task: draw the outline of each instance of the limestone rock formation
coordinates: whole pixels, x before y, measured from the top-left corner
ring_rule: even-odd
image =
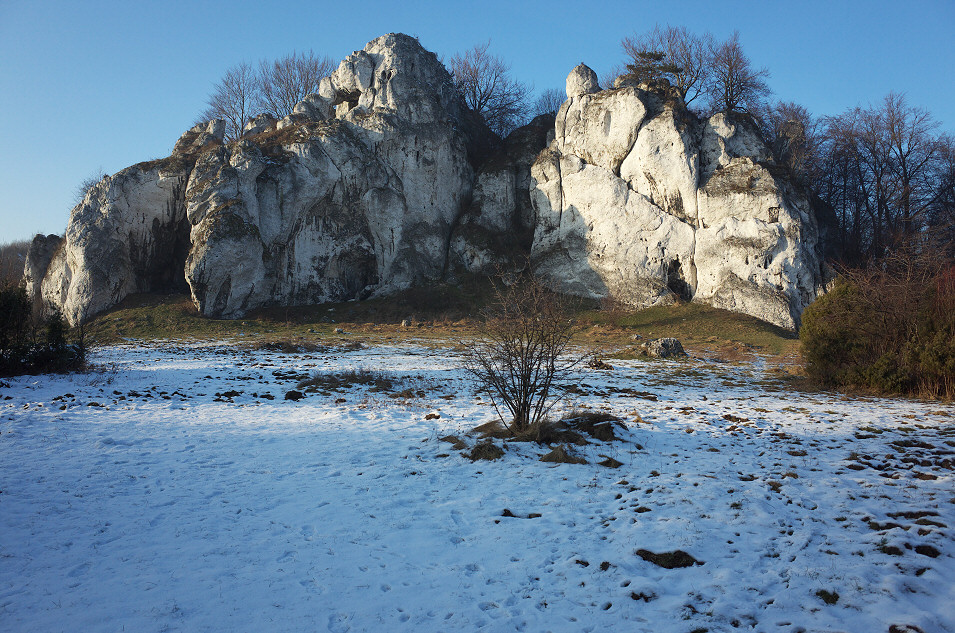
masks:
[[[572,98],[597,92],[600,90],[596,73],[584,64],[582,63],[573,69],[566,79],[566,93],[568,98]]]
[[[192,247],[184,270],[195,301],[205,315],[235,317],[254,307],[338,301],[384,294],[443,275],[451,229],[469,200],[474,177],[469,158],[469,114],[444,67],[412,37],[394,34],[381,37],[344,59],[326,83],[295,110],[307,119],[276,129],[252,124],[240,142],[203,155],[190,177],[186,195]]]
[[[116,304],[132,292],[189,291],[203,315],[234,317],[253,307],[353,299],[382,294],[441,276],[446,268],[451,229],[470,201],[474,177],[472,164],[483,158],[486,128],[465,105],[444,66],[413,37],[389,33],[344,59],[337,70],[280,122],[267,114],[249,120],[238,142],[224,144],[221,120],[197,126],[183,134],[169,158],[133,166],[96,185],[73,211],[64,241],[43,272],[40,257],[35,258],[34,291],[48,305],[59,307],[73,324]]]
[[[702,122],[688,111],[678,93],[662,85],[620,83],[617,89],[595,93],[570,89],[586,73],[578,67],[568,77],[568,99],[558,112],[554,140],[533,165],[533,199],[537,221],[532,253],[537,273],[558,290],[596,298],[609,296],[640,307],[688,299],[751,315],[791,330],[797,327],[802,310],[814,297],[823,278],[816,220],[806,196],[790,182],[784,171],[773,164],[771,154],[751,120],[741,115],[718,114]]]
[[[27,295],[33,299],[36,308],[42,308],[41,287],[44,276],[63,241],[61,237],[55,234],[47,235],[38,234],[32,241],[25,260],[23,279]]]
[[[196,126],[182,135],[169,158],[131,166],[91,187],[81,202],[73,209],[65,235],[42,274],[40,256],[29,262],[32,296],[36,302],[59,308],[70,323],[75,325],[123,300],[129,294],[141,292],[182,292],[186,290],[182,267],[189,249],[188,224],[186,218],[185,189],[188,176],[198,153],[220,145],[225,128],[220,120]],[[39,236],[34,242],[34,250],[40,250]]]
[[[776,164],[750,119],[721,113],[701,122],[687,110],[677,90],[661,83],[616,82],[616,89],[600,91],[594,71],[581,64],[567,77],[567,99],[556,116],[541,116],[501,141],[468,109],[444,66],[413,37],[389,33],[350,55],[283,119],[260,114],[247,122],[238,141],[224,143],[224,122],[201,123],[184,133],[168,158],[132,166],[94,185],[73,212],[63,239],[37,236],[27,262],[26,281],[35,301],[59,308],[73,325],[139,292],[189,292],[203,315],[235,318],[256,307],[339,301],[386,295],[410,286],[467,273],[493,273],[502,266],[520,266],[529,254],[536,273],[559,290],[588,297],[611,296],[639,307],[681,300],[701,301],[793,328],[821,282],[819,232],[810,201]]]

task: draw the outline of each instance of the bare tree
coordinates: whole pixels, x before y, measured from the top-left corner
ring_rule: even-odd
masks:
[[[790,169],[791,173],[803,179],[813,179],[818,175],[819,133],[820,123],[805,107],[794,102],[775,102],[759,112],[757,117],[765,137],[771,144],[776,160]]]
[[[0,287],[19,284],[23,276],[24,268],[26,257],[30,247],[30,241],[26,240],[22,240],[0,244]]]
[[[890,158],[889,163],[898,184],[898,208],[902,231],[907,234],[914,234],[916,221],[925,211],[935,194],[934,187],[927,186],[934,163],[939,158],[942,147],[935,131],[940,125],[926,109],[909,105],[902,94],[893,92],[885,97],[882,110]]]
[[[740,111],[753,113],[759,110],[762,100],[772,93],[765,80],[770,76],[767,68],[756,69],[743,51],[739,41],[739,34],[737,30],[729,39],[721,43],[712,41],[710,45],[710,64],[712,71],[712,78],[708,90],[710,106],[715,111],[735,112]]]
[[[955,219],[955,168],[951,136],[937,133],[939,123],[925,110],[908,104],[903,95],[891,93],[877,106],[850,109],[841,115],[825,119],[816,144],[818,168],[812,177],[811,188],[835,210],[840,222],[840,234],[847,263],[862,263],[869,259],[882,257],[893,248],[930,228],[952,232],[951,219]]]
[[[208,100],[208,107],[201,115],[204,120],[208,120],[220,118],[226,120],[226,140],[233,141],[238,139],[246,122],[255,112],[255,105],[259,99],[260,81],[251,64],[244,62],[230,68],[223,77],[215,86]]]
[[[552,88],[543,91],[535,101],[532,109],[534,116],[538,116],[542,114],[556,114],[565,100],[565,91],[556,88]]]
[[[454,54],[449,63],[455,83],[463,95],[468,106],[483,117],[486,124],[496,133],[502,137],[523,123],[528,111],[527,100],[529,89],[527,85],[510,77],[510,66],[500,58],[488,52],[490,41],[477,45],[462,54]]]
[[[319,57],[311,50],[300,55],[294,52],[278,60],[272,61],[264,60],[260,62],[258,77],[259,83],[255,101],[258,110],[271,113],[279,118],[292,114],[295,105],[304,99],[308,94],[317,92],[321,79],[331,74],[334,69],[333,61],[327,56]]]
[[[78,184],[74,191],[74,206],[82,202],[89,190],[107,176],[107,175],[101,166],[95,170]]]
[[[465,353],[465,367],[488,392],[501,420],[516,434],[538,426],[560,397],[556,390],[585,359],[579,355],[567,354],[574,328],[574,323],[561,297],[545,288],[536,279],[526,279],[498,292],[497,300],[485,315],[483,337],[469,344]],[[510,423],[504,416],[505,409],[511,415]]]
[[[612,89],[616,79],[627,74],[627,69],[625,64],[615,64],[608,69],[599,79],[599,85],[608,89]]]
[[[684,27],[667,26],[662,28],[658,24],[650,31],[644,34],[627,37],[621,43],[625,55],[631,60],[629,65],[639,66],[647,61],[647,52],[660,54],[658,70],[662,71],[661,76],[667,79],[683,93],[685,103],[690,104],[706,90],[711,74],[709,50],[712,46],[712,37],[709,33],[699,36],[692,33]]]
[[[935,170],[934,179],[936,183],[936,193],[929,207],[930,211],[929,218],[930,225],[942,234],[946,234],[952,251],[951,256],[955,258],[955,137],[944,133],[939,139],[939,155]]]

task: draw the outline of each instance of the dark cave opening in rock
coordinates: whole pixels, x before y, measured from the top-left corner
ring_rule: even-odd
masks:
[[[691,286],[684,278],[680,260],[676,259],[669,262],[667,269],[667,287],[672,292],[682,301],[688,302],[692,299],[693,291]]]

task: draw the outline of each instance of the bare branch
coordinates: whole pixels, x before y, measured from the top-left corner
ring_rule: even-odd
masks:
[[[465,354],[465,367],[488,392],[501,420],[515,432],[521,432],[540,424],[550,409],[562,398],[563,391],[556,389],[569,379],[574,369],[584,362],[584,356],[569,353],[569,346],[575,327],[562,297],[544,288],[536,279],[530,278],[498,291],[497,300],[485,315],[483,338],[469,344]],[[510,422],[504,417],[505,409],[510,415]]]
[[[708,90],[710,105],[713,110],[730,112],[739,111],[754,113],[759,111],[762,101],[772,92],[765,80],[770,76],[767,68],[755,69],[749,59],[744,53],[739,41],[738,31],[723,43],[710,42],[710,61],[713,77]]]
[[[295,105],[304,99],[308,94],[317,93],[321,79],[331,74],[334,67],[332,60],[327,56],[319,57],[312,51],[300,55],[294,52],[278,60],[270,62],[265,60],[260,62],[258,78],[259,85],[256,97],[256,106],[259,111],[268,112],[279,118],[292,114]]]
[[[524,122],[528,112],[527,99],[530,90],[526,85],[511,78],[509,74],[510,66],[500,58],[489,53],[490,40],[483,44],[474,46],[463,54],[456,54],[450,59],[449,66],[455,82],[465,99],[468,106],[483,117],[485,122],[494,132],[503,137]]]
[[[543,114],[556,114],[565,100],[565,91],[560,89],[553,88],[543,91],[535,102],[532,109],[534,117]]]
[[[220,118],[226,120],[226,140],[233,141],[238,139],[247,120],[252,116],[259,89],[259,79],[252,67],[249,63],[244,62],[230,68],[223,77],[215,86],[213,91],[208,100],[208,108],[204,111],[203,115],[206,120]]]

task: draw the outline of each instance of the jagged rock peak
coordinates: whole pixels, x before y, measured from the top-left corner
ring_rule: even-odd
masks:
[[[328,99],[339,117],[347,113],[360,114],[376,110],[394,113],[410,123],[428,122],[442,115],[460,119],[467,109],[447,70],[434,53],[423,48],[417,38],[399,33],[390,33],[374,39],[362,49],[347,56],[320,89],[320,95]]]
[[[199,151],[216,144],[222,144],[226,128],[225,121],[221,119],[215,119],[207,122],[199,123],[184,133],[177,141],[173,149],[173,154],[183,155]]]
[[[590,94],[601,91],[596,73],[589,67],[581,63],[571,71],[566,80],[566,93],[568,100],[585,94]]]
[[[185,275],[198,308],[206,315],[236,317],[255,307],[274,304],[287,305],[346,300],[384,294],[440,276],[447,266],[450,232],[470,196],[474,176],[469,157],[473,129],[469,113],[443,65],[414,38],[399,33],[381,36],[345,58],[319,89],[296,106],[294,114],[274,124],[278,128],[293,127],[295,134],[246,136],[240,144],[201,158],[190,178],[186,199],[192,246],[185,264]]]

